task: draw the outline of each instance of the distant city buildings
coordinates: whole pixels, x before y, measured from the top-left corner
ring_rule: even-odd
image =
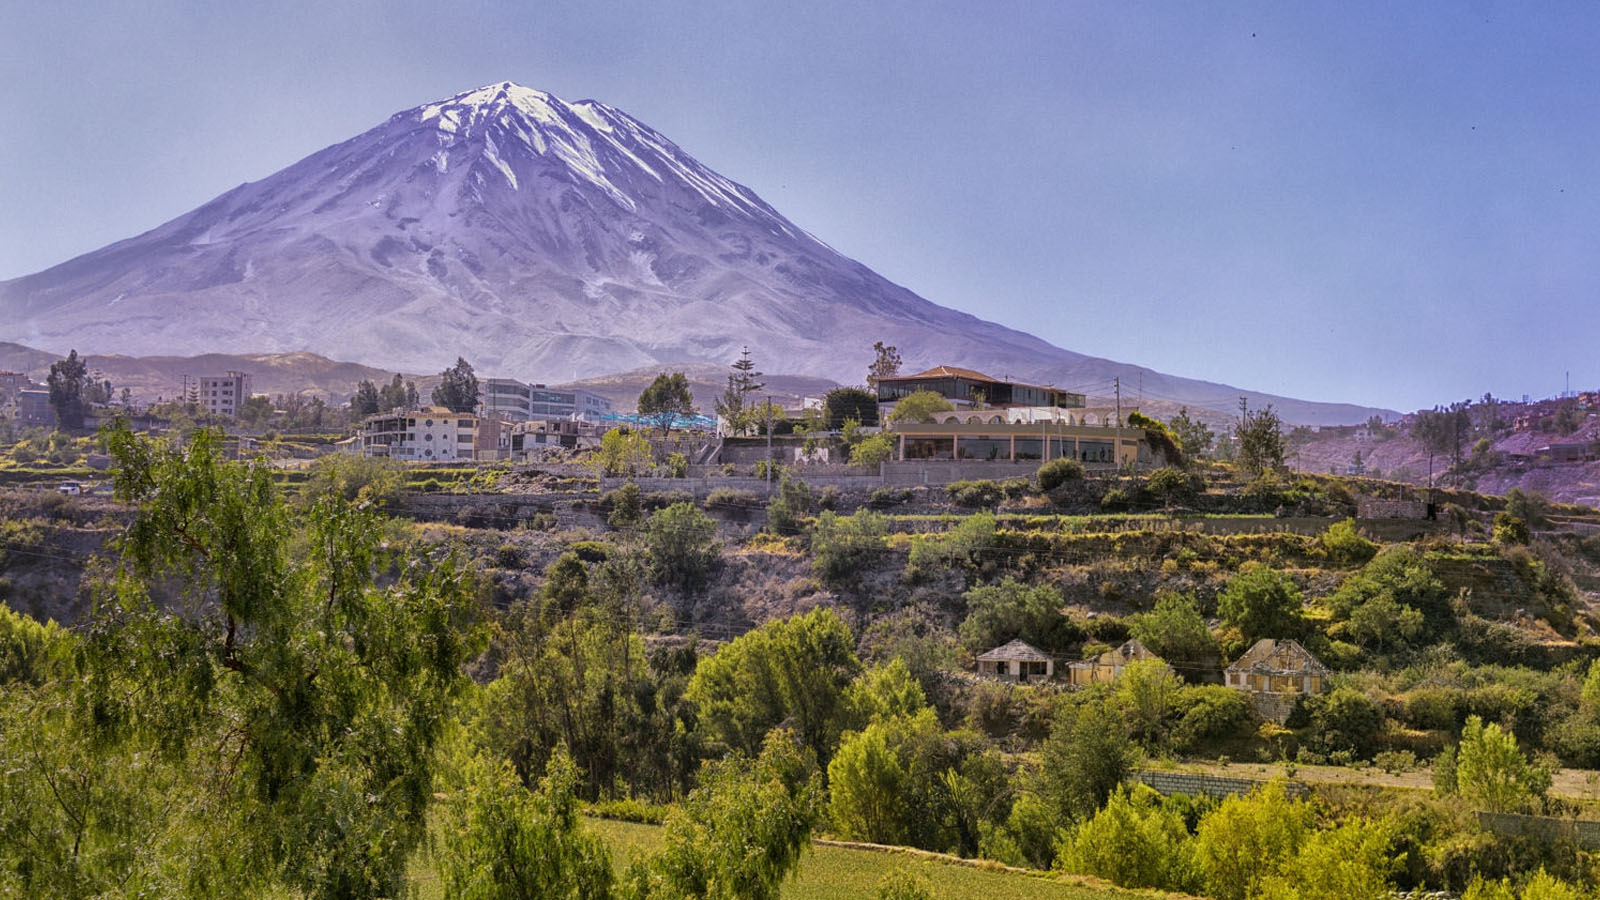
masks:
[[[612,411],[612,404],[607,398],[595,393],[579,389],[566,390],[550,388],[543,384],[530,384],[507,378],[491,378],[480,381],[479,394],[482,413],[492,414],[511,421],[578,419],[585,421],[598,422]]]

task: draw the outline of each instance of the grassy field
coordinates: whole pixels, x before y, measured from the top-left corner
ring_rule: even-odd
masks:
[[[869,850],[814,844],[802,859],[797,876],[782,887],[783,900],[868,900],[876,896],[877,882],[890,872],[904,867],[926,879],[936,900],[1113,900],[1159,896],[1152,892],[1133,892],[1085,885],[1064,878],[966,866],[939,859]],[[620,875],[632,860],[655,850],[662,844],[662,828],[655,826],[586,818],[585,826],[602,836],[611,848],[614,864]],[[442,896],[442,889],[431,871],[418,871],[416,882],[419,900],[436,900]]]

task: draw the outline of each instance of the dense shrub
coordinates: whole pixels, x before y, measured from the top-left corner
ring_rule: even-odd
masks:
[[[720,556],[720,544],[716,541],[716,523],[691,503],[678,503],[656,512],[649,519],[646,526],[645,541],[653,575],[658,582],[687,590],[697,589],[705,584],[712,566]]]
[[[733,510],[758,508],[761,504],[761,500],[758,495],[751,491],[741,489],[718,487],[709,492],[704,502],[705,507]]]
[[[810,488],[805,482],[785,476],[780,484],[776,496],[767,504],[767,527],[775,533],[782,535],[794,535],[800,533],[800,519],[809,514],[812,502]]]
[[[886,486],[873,491],[869,498],[868,506],[873,509],[884,509],[909,502],[914,494],[909,489],[889,487]]]
[[[1084,467],[1078,461],[1067,458],[1059,458],[1045,463],[1038,468],[1037,476],[1041,491],[1050,492],[1070,481],[1081,480],[1084,476]]]
[[[999,503],[1005,495],[1001,485],[991,480],[979,480],[977,481],[957,481],[949,483],[946,487],[947,494],[957,504],[969,507],[992,507]]]
[[[1330,561],[1345,564],[1365,564],[1378,552],[1378,545],[1364,538],[1357,533],[1354,518],[1347,518],[1330,526],[1319,538],[1319,545]]]
[[[867,510],[858,510],[853,516],[841,517],[830,511],[823,511],[817,518],[811,537],[814,571],[824,582],[836,586],[851,584],[884,551],[888,525],[883,515]]]
[[[642,518],[642,508],[641,491],[637,484],[631,481],[606,493],[602,498],[602,505],[609,511],[607,521],[611,527],[621,529],[630,528],[639,524]]]

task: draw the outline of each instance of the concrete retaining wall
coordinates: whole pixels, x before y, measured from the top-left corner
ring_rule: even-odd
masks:
[[[1480,811],[1477,815],[1481,825],[1487,830],[1500,836],[1525,836],[1548,842],[1570,842],[1586,849],[1600,848],[1600,821],[1593,821]]]
[[[1136,773],[1136,779],[1164,795],[1183,794],[1190,796],[1206,796],[1221,799],[1229,796],[1242,795],[1264,786],[1269,782],[1253,779],[1157,770],[1142,770]],[[1284,783],[1286,795],[1290,797],[1301,797],[1309,793],[1309,788],[1305,782],[1291,780]]]

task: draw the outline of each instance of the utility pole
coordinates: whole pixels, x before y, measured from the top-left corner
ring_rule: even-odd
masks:
[[[1114,383],[1116,410],[1116,426],[1120,429],[1122,423],[1120,401],[1120,377],[1114,378]]]
[[[771,397],[769,393],[766,397],[765,409],[767,448],[767,462],[766,471],[767,493],[770,497],[772,491],[772,471],[774,466],[773,453],[773,442],[771,410],[772,410]]]

